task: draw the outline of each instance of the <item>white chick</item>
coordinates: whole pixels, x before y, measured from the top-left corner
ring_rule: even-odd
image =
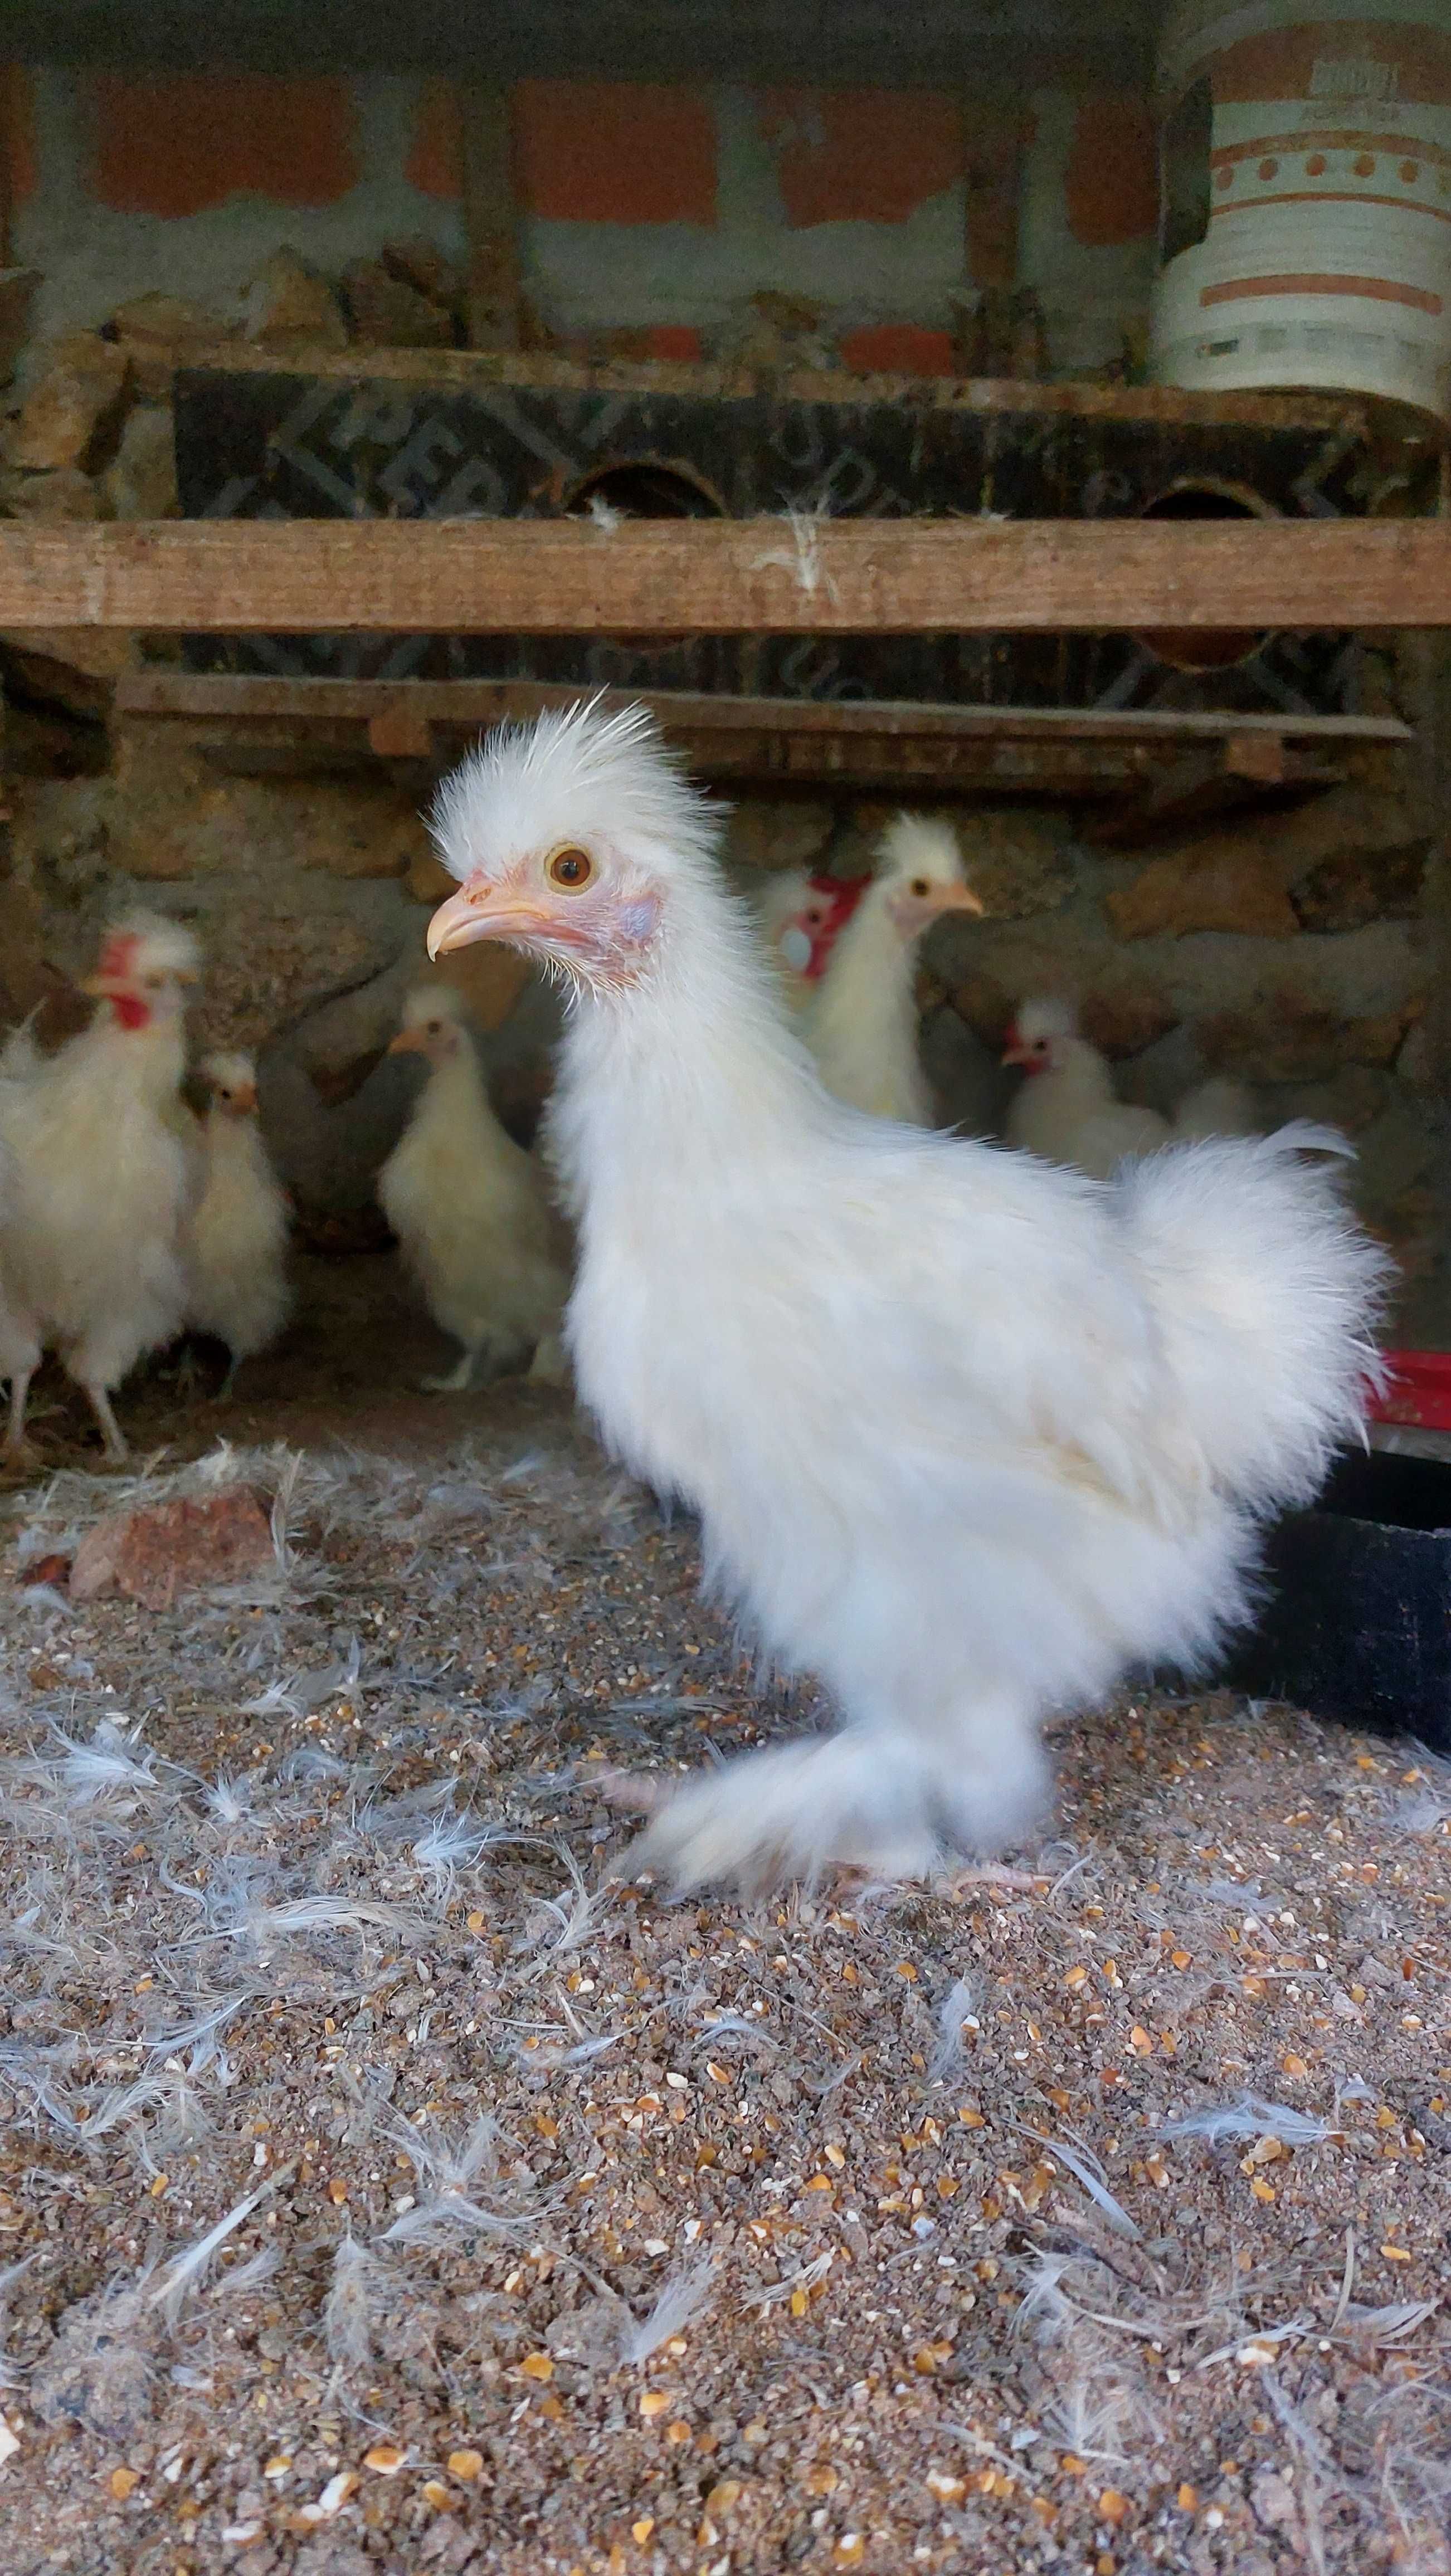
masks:
[[[914,965],[918,943],[932,923],[953,910],[981,917],[982,903],[967,883],[956,838],[948,824],[903,812],[888,826],[880,845],[878,870],[836,941],[804,1022],[804,1034],[828,1090],[844,1102],[877,1116],[927,1128],[934,1122],[932,1095],[920,1063]]]
[[[241,1363],[277,1338],[292,1306],[285,1270],[289,1225],[287,1199],[275,1175],[258,1125],[255,1064],[245,1052],[216,1052],[203,1059],[198,1070],[210,1098],[202,1124],[203,1181],[185,1239],[190,1282],[186,1324],[227,1344],[230,1364],[219,1395],[229,1397]]]
[[[423,1382],[433,1392],[464,1392],[482,1371],[491,1376],[519,1366],[533,1354],[530,1376],[547,1383],[567,1383],[567,1364],[557,1335],[570,1282],[558,1250],[557,1227],[534,1159],[510,1138],[492,1111],[461,1001],[451,989],[440,984],[417,988],[406,997],[402,1024],[389,1052],[423,1054],[432,1071],[405,1133],[380,1172],[377,1195],[436,1323],[465,1346],[455,1371]]]
[[[12,1204],[4,1251],[9,1310],[0,1365],[11,1386],[7,1454],[22,1457],[28,1385],[46,1347],[58,1347],[68,1372],[87,1394],[112,1461],[127,1455],[110,1394],[142,1355],[168,1341],[180,1327],[187,1300],[180,1238],[195,1167],[179,1090],[183,1068],[186,988],[196,979],[198,951],[190,932],[172,922],[136,916],[107,937],[96,972],[84,987],[103,1003],[92,1025],[21,1077],[0,1083],[0,1134],[13,1159]]]
[[[1048,998],[1023,1002],[1010,1033],[1002,1063],[1023,1066],[1025,1076],[1010,1106],[1005,1126],[1009,1144],[1105,1180],[1128,1158],[1150,1153],[1170,1140],[1170,1123],[1152,1109],[1117,1101],[1106,1058],[1078,1032],[1076,1015],[1068,1003]]]
[[[492,737],[444,785],[434,819],[439,850],[461,887],[432,918],[434,955],[492,936],[512,942],[571,981],[553,1129],[581,1205],[580,1265],[565,1330],[581,1395],[630,1469],[699,1511],[707,1572],[782,1669],[816,1675],[838,1705],[842,1729],[715,1768],[669,1800],[633,1858],[685,1887],[721,1877],[755,1885],[841,1861],[900,1875],[934,1868],[945,1846],[987,1851],[1024,1830],[1046,1789],[1041,1721],[1102,1697],[1133,1665],[1195,1662],[1249,1612],[1265,1516],[1315,1490],[1337,1445],[1360,1434],[1376,1365],[1371,1336],[1388,1265],[1341,1205],[1322,1152],[1345,1150],[1327,1130],[1195,1145],[1136,1164],[1109,1187],[1027,1156],[862,1116],[830,1098],[787,1022],[756,933],[720,877],[718,816],[679,775],[646,713],[577,708]]]

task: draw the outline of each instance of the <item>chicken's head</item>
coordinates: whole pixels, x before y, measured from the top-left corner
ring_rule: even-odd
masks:
[[[671,918],[713,853],[715,831],[709,808],[679,772],[646,710],[637,706],[609,716],[585,702],[523,728],[500,728],[442,785],[432,827],[441,858],[461,885],[433,916],[427,942],[433,958],[483,938],[499,938],[537,958],[598,998],[626,994],[653,970],[668,939]]]
[[[1002,1065],[1020,1065],[1028,1073],[1060,1070],[1077,1042],[1077,1017],[1071,1005],[1054,997],[1024,1000],[1008,1030]]]
[[[466,1028],[467,1015],[460,995],[444,984],[417,986],[405,998],[401,1024],[388,1049],[389,1055],[420,1054],[435,1068],[451,1060],[467,1041]]]
[[[906,945],[912,945],[938,919],[953,911],[981,918],[985,906],[968,882],[956,836],[949,825],[926,816],[904,813],[897,816],[883,837],[876,884],[880,887],[890,919]]]
[[[240,1119],[254,1114],[257,1107],[256,1071],[253,1056],[243,1051],[216,1051],[203,1058],[197,1068],[211,1105],[222,1116]]]
[[[83,991],[109,1001],[118,1025],[133,1032],[177,1020],[185,1010],[188,988],[198,980],[199,952],[195,937],[179,923],[152,916],[131,916],[107,934],[95,972],[82,985]]]

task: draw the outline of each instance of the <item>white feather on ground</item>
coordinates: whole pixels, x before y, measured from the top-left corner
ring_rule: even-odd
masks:
[[[465,1347],[456,1371],[430,1382],[436,1392],[463,1392],[482,1374],[495,1375],[531,1362],[530,1374],[549,1383],[567,1382],[567,1370],[558,1336],[569,1281],[560,1254],[559,1229],[535,1162],[503,1129],[490,1106],[462,1004],[448,987],[427,985],[408,995],[395,1051],[424,1053],[431,1074],[407,1128],[379,1175],[378,1197],[435,1321]]]
[[[582,707],[494,737],[444,786],[435,829],[461,891],[434,916],[433,949],[504,935],[574,978],[553,1132],[584,1216],[568,1336],[580,1391],[633,1471],[700,1511],[708,1571],[784,1670],[817,1675],[839,1708],[842,1730],[730,1763],[681,1791],[651,1824],[637,1857],[683,1887],[722,1877],[755,1883],[846,1861],[893,1876],[931,1870],[946,1847],[988,1851],[1021,1832],[1047,1790],[1039,1728],[1052,1710],[1094,1703],[1134,1664],[1197,1662],[1247,1613],[1263,1515],[1313,1492],[1338,1444],[1361,1433],[1387,1262],[1343,1209],[1319,1130],[1177,1149],[1106,1188],[1034,1159],[861,1117],[829,1099],[786,1026],[757,942],[718,876],[716,818],[681,779],[640,710],[608,719]],[[549,872],[563,846],[577,881],[562,890]]]
[[[189,1276],[187,1324],[226,1343],[231,1362],[224,1392],[228,1390],[241,1362],[267,1346],[280,1333],[292,1303],[285,1272],[288,1219],[286,1197],[274,1173],[256,1117],[256,1070],[251,1056],[236,1052],[210,1054],[198,1068],[211,1096],[202,1127],[203,1178],[200,1197],[187,1229],[185,1248]]]
[[[980,915],[983,907],[968,885],[956,837],[949,825],[928,817],[903,813],[890,824],[880,844],[876,874],[853,915],[837,937],[826,971],[805,1012],[804,1035],[827,1089],[839,1099],[873,1115],[925,1127],[933,1124],[933,1098],[920,1062],[915,980],[917,946],[934,921],[953,910]]]
[[[4,1298],[0,1302],[0,1370],[10,1381],[9,1451],[21,1455],[28,1385],[45,1349],[55,1346],[92,1405],[110,1458],[126,1455],[109,1397],[136,1362],[179,1330],[187,1296],[180,1235],[196,1177],[195,1124],[178,1097],[184,1062],[184,991],[196,972],[196,942],[176,923],[136,916],[109,933],[92,987],[103,999],[94,1024],[21,1079],[0,1083],[0,1136],[10,1156],[11,1194],[4,1239]]]

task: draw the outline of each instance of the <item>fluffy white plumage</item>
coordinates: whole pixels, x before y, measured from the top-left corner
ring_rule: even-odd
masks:
[[[870,1114],[924,1127],[934,1124],[932,1095],[920,1063],[914,963],[919,942],[932,922],[951,909],[981,914],[982,905],[969,888],[955,834],[947,824],[929,817],[904,813],[895,818],[882,837],[874,879],[835,943],[826,972],[806,1010],[803,1030],[826,1087],[839,1099]]]
[[[1076,1013],[1068,1002],[1049,997],[1025,1000],[1017,1014],[1003,1062],[1023,1065],[1024,1078],[1008,1109],[1007,1140],[1016,1147],[1107,1180],[1124,1160],[1150,1153],[1167,1143],[1255,1133],[1254,1107],[1243,1085],[1220,1076],[1199,1085],[1178,1104],[1172,1121],[1146,1106],[1118,1101],[1105,1056],[1079,1033]]]
[[[394,1051],[424,1053],[432,1071],[404,1135],[381,1170],[377,1194],[435,1321],[465,1346],[456,1371],[427,1383],[435,1392],[465,1392],[481,1370],[491,1376],[521,1365],[533,1354],[530,1375],[547,1383],[568,1382],[558,1327],[569,1288],[553,1214],[535,1160],[509,1137],[492,1111],[462,1005],[454,991],[438,983],[409,993]]]
[[[198,1069],[210,1097],[202,1125],[203,1181],[185,1241],[189,1285],[186,1321],[194,1330],[213,1335],[227,1345],[231,1361],[222,1393],[228,1394],[240,1364],[277,1338],[292,1304],[285,1268],[289,1224],[286,1198],[273,1170],[256,1115],[256,1070],[250,1054],[217,1052],[204,1058]]]
[[[58,1347],[68,1372],[87,1393],[112,1459],[127,1454],[109,1396],[141,1356],[174,1336],[185,1312],[186,1286],[180,1236],[194,1178],[194,1152],[178,1090],[184,1067],[184,989],[196,977],[197,943],[181,925],[147,916],[128,919],[109,933],[89,988],[102,1002],[93,1024],[47,1060],[34,1057],[30,1071],[0,1083],[0,1134],[13,1162],[10,1216],[4,1230],[5,1305],[0,1370],[10,1380],[9,1452],[21,1453],[29,1382],[45,1348]]]
[[[636,1856],[686,1886],[722,1876],[755,1883],[840,1860],[896,1873],[929,1869],[944,1847],[988,1850],[1024,1827],[1046,1788],[1037,1729],[1048,1711],[1094,1702],[1134,1663],[1198,1659],[1247,1609],[1262,1515],[1314,1491],[1337,1444],[1360,1433],[1385,1261],[1340,1206],[1318,1131],[1176,1149],[1104,1186],[1032,1158],[862,1117],[829,1097],[787,1024],[752,927],[719,880],[716,819],[670,763],[642,710],[610,719],[582,707],[491,738],[443,787],[435,826],[443,859],[463,885],[433,918],[433,953],[495,935],[548,959],[574,979],[553,1128],[581,1207],[580,1266],[566,1329],[580,1392],[631,1469],[699,1508],[709,1571],[782,1667],[819,1676],[844,1720],[840,1733],[747,1758],[686,1786],[655,1820]]]

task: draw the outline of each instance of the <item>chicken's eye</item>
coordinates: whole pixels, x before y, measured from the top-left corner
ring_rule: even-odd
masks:
[[[440,1034],[442,1024],[435,1019],[426,1024],[425,1033],[431,1035]]]
[[[920,900],[927,898],[931,890],[929,880],[923,877],[918,877],[911,880],[910,891],[913,897]]]
[[[580,891],[589,883],[594,873],[593,862],[586,851],[576,845],[567,845],[553,852],[546,864],[546,876],[555,887],[568,892]]]

